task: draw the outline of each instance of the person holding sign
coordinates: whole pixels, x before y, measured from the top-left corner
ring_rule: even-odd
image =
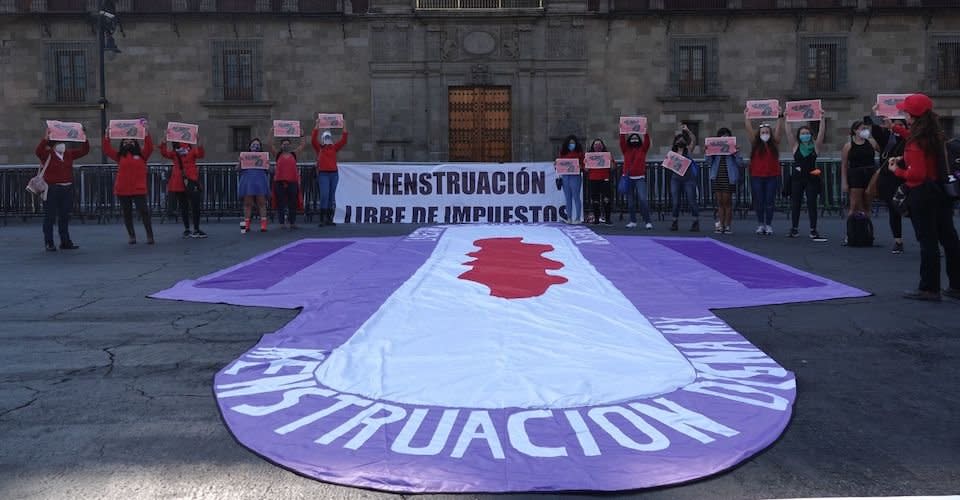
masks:
[[[300,175],[297,163],[298,156],[306,146],[303,140],[294,148],[289,137],[282,137],[280,143],[279,153],[276,147],[271,140],[271,152],[276,160],[273,188],[273,193],[278,211],[278,219],[282,228],[291,229],[296,229],[296,215],[301,203]]]
[[[609,153],[605,158],[609,161],[605,168],[587,166],[588,192],[590,196],[593,220],[593,224],[611,224],[611,212],[612,208],[610,190],[610,174],[613,163],[612,159],[605,144],[600,138],[595,138],[590,147],[590,153]]]
[[[266,199],[270,192],[268,168],[269,164],[263,166],[263,168],[257,167],[246,168],[241,161],[238,188],[238,197],[243,200],[244,220],[241,226],[241,235],[249,232],[251,225],[251,219],[253,204],[257,206],[260,219],[260,232],[268,232],[268,221],[266,203]],[[258,138],[253,138],[249,144],[248,152],[262,153],[262,141]]]
[[[880,167],[874,175],[876,182],[871,178],[871,183],[875,183],[875,191],[870,193],[870,185],[868,185],[868,196],[878,198],[883,201],[887,208],[888,214],[888,222],[894,241],[890,252],[897,255],[902,254],[904,250],[903,237],[903,217],[894,204],[893,199],[896,189],[904,182],[886,167],[890,157],[902,157],[904,152],[906,138],[900,136],[893,131],[885,128],[880,124],[873,123],[871,130],[872,135],[877,141],[880,148]],[[906,121],[902,119],[892,119],[891,126],[899,125],[902,130],[906,130]],[[868,121],[873,122],[872,117],[864,117],[864,123]],[[877,113],[878,107],[874,105],[874,112]]]
[[[641,214],[644,220],[646,229],[652,230],[653,226],[651,221],[648,201],[648,191],[646,179],[646,158],[651,145],[648,129],[642,137],[638,134],[620,135],[620,145],[624,158],[622,176],[627,179],[627,190],[625,194],[628,200],[629,220],[626,228],[637,228],[637,206],[639,205]]]
[[[319,118],[312,132],[311,143],[317,155],[318,184],[320,205],[320,226],[330,225],[334,227],[335,196],[338,182],[337,153],[347,144],[348,132],[344,122],[341,137],[337,143],[333,142],[332,134],[328,131],[320,132],[320,122]]]
[[[200,211],[203,198],[202,187],[199,180],[199,170],[197,166],[197,160],[203,158],[205,154],[198,135],[196,147],[186,143],[178,142],[172,142],[170,148],[165,141],[160,148],[161,155],[165,158],[173,160],[173,165],[169,175],[168,192],[173,193],[176,197],[180,209],[184,227],[183,238],[193,238],[200,239],[207,238],[207,234],[200,229]],[[194,229],[191,234],[190,227],[191,220]]]
[[[953,217],[954,201],[947,195],[942,185],[949,172],[946,155],[945,136],[933,107],[932,99],[923,94],[913,94],[897,105],[897,109],[906,113],[909,130],[900,126],[893,126],[889,119],[885,119],[884,126],[900,136],[907,138],[903,157],[891,157],[886,168],[903,180],[909,189],[906,201],[921,251],[920,270],[920,281],[917,289],[905,293],[904,298],[931,301],[941,301],[941,276],[939,247],[942,246],[949,286],[942,294],[960,300],[960,245]]]
[[[718,209],[718,224],[714,232],[724,234],[732,234],[732,227],[733,211],[732,206],[733,194],[741,177],[741,170],[743,166],[743,161],[739,153],[739,149],[735,149],[728,154],[717,154],[705,157],[705,161],[710,167],[710,181]],[[717,132],[717,137],[724,138],[733,137],[731,130],[723,126]]]
[[[806,199],[810,228],[809,236],[814,241],[822,242],[827,240],[821,236],[817,230],[818,206],[818,199],[822,189],[822,172],[816,164],[819,150],[823,145],[825,126],[824,120],[821,115],[817,138],[813,138],[812,130],[809,126],[803,125],[798,128],[794,137],[788,120],[786,124],[786,133],[794,154],[794,163],[789,176],[785,181],[784,193],[791,197],[791,219],[792,225],[788,237],[793,238],[799,237],[799,225],[801,204],[805,195]]]
[[[781,175],[781,169],[779,161],[779,141],[781,136],[783,120],[782,114],[778,119],[775,128],[767,123],[763,123],[756,129],[751,125],[750,110],[746,109],[744,113],[746,130],[752,138],[751,162],[749,167],[751,186],[751,192],[758,222],[758,226],[755,232],[759,235],[773,235],[772,223],[774,212],[776,195]]]
[[[582,216],[582,177],[579,172],[575,175],[560,175],[565,200],[566,216],[566,222],[573,224],[580,224]],[[558,159],[577,159],[582,172],[584,161],[584,152],[581,144],[575,135],[571,135],[566,138],[561,147],[558,155]]]
[[[153,151],[153,142],[148,129],[144,136],[144,144],[142,150],[138,141],[134,139],[121,139],[118,152],[111,145],[109,134],[105,134],[102,141],[102,147],[105,155],[118,164],[117,176],[114,184],[114,192],[120,203],[124,224],[128,234],[128,243],[132,245],[137,243],[133,220],[133,208],[135,204],[137,212],[142,220],[147,237],[147,244],[151,245],[155,243],[150,213],[147,207],[147,163]]]
[[[675,173],[671,174],[670,182],[672,202],[672,210],[673,220],[670,227],[670,231],[679,231],[679,217],[681,202],[681,193],[685,194],[694,219],[690,228],[690,232],[699,232],[699,208],[697,200],[697,183],[699,179],[699,165],[692,159],[691,152],[695,152],[698,146],[696,137],[684,123],[673,141],[672,151],[685,157],[691,161],[690,166],[682,176]]]
[[[87,155],[90,150],[90,145],[88,140],[83,141],[79,150],[67,150],[66,142],[55,142],[50,139],[52,132],[48,129],[35,150],[35,154],[45,166],[42,171],[43,178],[48,186],[43,198],[45,214],[43,225],[43,232],[46,250],[50,252],[56,251],[53,235],[53,225],[57,224],[60,241],[60,248],[64,250],[71,250],[80,248],[72,240],[69,233],[69,222],[70,212],[73,206],[73,182],[74,178],[73,165],[75,160]]]
[[[848,217],[858,214],[862,214],[869,219],[871,202],[866,195],[866,189],[876,169],[876,157],[880,148],[872,136],[871,125],[857,119],[850,127],[849,139],[844,145],[841,152],[841,177],[842,191],[848,193],[849,199]]]

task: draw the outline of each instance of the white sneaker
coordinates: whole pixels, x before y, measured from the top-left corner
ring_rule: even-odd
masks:
[[[628,222],[630,223],[626,224],[626,228],[630,229],[638,227],[636,222]]]
[[[765,234],[766,229],[764,225],[759,225],[755,231],[755,232],[757,235],[761,235]]]
[[[716,231],[720,231],[722,229],[720,221],[715,221],[714,226]]]
[[[648,222],[648,223],[645,224],[645,228],[648,230],[653,230],[654,228],[653,224]]]
[[[774,233],[774,231],[771,225],[766,225],[764,234],[769,235],[773,235]]]
[[[579,219],[574,219],[576,220],[573,220],[572,224],[577,225],[581,224],[583,222]]]

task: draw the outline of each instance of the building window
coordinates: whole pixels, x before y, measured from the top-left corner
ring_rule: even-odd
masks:
[[[799,61],[801,66],[799,73],[801,79],[800,84],[801,89],[807,93],[813,94],[837,92],[842,92],[846,86],[846,39],[838,37],[832,38],[806,38],[801,40]]]
[[[935,42],[935,48],[936,60],[935,69],[936,73],[935,77],[936,85],[938,90],[949,90],[960,91],[960,37],[956,37],[952,39],[940,39]]]
[[[940,117],[939,122],[943,130],[945,135],[948,140],[956,136],[955,131],[955,121],[954,117]]]
[[[215,97],[220,100],[229,101],[257,101],[262,99],[262,71],[261,44],[260,40],[230,40],[213,42],[213,76]]]
[[[239,126],[235,127],[231,127],[231,138],[232,150],[235,152],[243,152],[248,150],[252,137],[252,129],[248,126]]]
[[[84,103],[95,94],[94,81],[91,64],[95,61],[93,54],[93,44],[86,42],[53,42],[46,45],[45,78],[45,98],[46,102],[69,104]]]
[[[718,58],[717,51],[717,41],[713,39],[695,39],[679,38],[673,40],[673,63],[672,94],[684,97],[709,96],[718,94],[717,73]]]

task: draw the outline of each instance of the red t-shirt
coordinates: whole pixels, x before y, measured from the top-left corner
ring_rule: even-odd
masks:
[[[781,175],[781,169],[778,156],[773,151],[768,149],[764,150],[757,148],[752,152],[751,161],[749,168],[751,177],[777,177]]]
[[[277,158],[276,163],[276,169],[274,177],[274,181],[299,182],[299,175],[296,157],[290,153],[280,153]]]

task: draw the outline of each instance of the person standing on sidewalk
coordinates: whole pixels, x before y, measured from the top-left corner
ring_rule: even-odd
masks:
[[[319,119],[312,132],[311,143],[317,155],[317,164],[320,213],[320,226],[334,226],[335,196],[339,178],[337,160],[337,154],[347,144],[348,134],[345,123],[340,140],[333,143],[332,135],[328,130],[320,134]]]
[[[697,197],[697,191],[699,179],[699,165],[692,156],[698,146],[696,137],[684,123],[679,133],[673,139],[672,151],[685,157],[691,161],[690,166],[682,177],[673,172],[670,178],[670,186],[672,201],[672,210],[673,220],[670,227],[670,231],[679,231],[679,218],[681,202],[681,193],[685,194],[694,219],[690,228],[690,232],[699,232],[699,207]]]
[[[301,204],[300,177],[297,161],[299,154],[303,151],[305,144],[301,139],[297,146],[293,147],[291,139],[286,137],[281,138],[279,152],[271,138],[271,152],[275,158],[276,164],[274,175],[273,192],[278,214],[278,220],[282,228],[289,229],[296,229],[296,216]]]
[[[645,224],[645,229],[653,230],[648,202],[648,191],[646,177],[646,158],[651,146],[649,130],[642,137],[638,134],[620,135],[620,146],[624,158],[622,176],[628,179],[626,196],[628,201],[629,221],[626,228],[637,228],[637,208],[638,204]]]
[[[79,150],[68,150],[64,142],[50,142],[50,135],[48,131],[37,147],[35,153],[41,162],[46,166],[43,172],[43,179],[48,185],[44,200],[45,215],[43,225],[43,233],[46,251],[53,252],[58,248],[54,245],[53,230],[54,222],[57,226],[60,240],[60,250],[72,250],[80,248],[72,240],[69,233],[69,224],[70,212],[73,206],[73,182],[74,178],[73,165],[76,159],[86,156],[90,151],[89,140],[82,143]]]
[[[173,160],[173,165],[168,183],[168,192],[174,193],[181,211],[181,215],[184,225],[183,238],[206,238],[207,234],[200,229],[200,210],[203,198],[202,186],[199,180],[199,171],[196,161],[204,157],[205,153],[198,136],[196,147],[186,143],[175,142],[171,143],[172,150],[168,148],[167,143],[162,143],[160,148],[161,156]],[[193,232],[189,231],[191,220],[193,224]]]
[[[118,169],[114,187],[114,192],[120,203],[123,219],[128,235],[128,243],[132,245],[137,243],[133,220],[133,209],[134,205],[143,222],[147,238],[147,244],[151,245],[155,243],[150,213],[147,207],[147,163],[153,151],[153,143],[149,131],[147,131],[142,150],[138,141],[131,139],[124,139],[120,141],[119,152],[113,148],[108,134],[104,134],[102,144],[104,154],[118,164]]]
[[[793,153],[794,163],[784,189],[785,194],[789,195],[791,199],[791,227],[788,237],[793,238],[799,237],[799,225],[802,201],[806,198],[810,229],[809,236],[811,240],[819,242],[827,241],[818,231],[817,227],[818,219],[818,200],[823,188],[822,171],[817,167],[818,150],[822,149],[826,125],[821,117],[818,133],[815,140],[811,128],[805,124],[798,128],[795,137],[792,133],[790,125],[786,123],[786,135]]]
[[[775,128],[766,123],[761,124],[755,131],[747,110],[744,113],[746,130],[752,141],[751,161],[749,167],[751,191],[758,222],[758,226],[755,232],[759,235],[773,235],[772,221],[774,214],[776,196],[782,173],[779,158],[779,146],[783,122],[783,115],[778,118]]]
[[[580,224],[582,216],[582,173],[575,175],[559,175],[565,199],[566,221],[571,224]],[[583,171],[585,153],[579,139],[574,135],[569,135],[562,144],[558,156],[559,159],[574,159],[578,160],[581,172]]]

